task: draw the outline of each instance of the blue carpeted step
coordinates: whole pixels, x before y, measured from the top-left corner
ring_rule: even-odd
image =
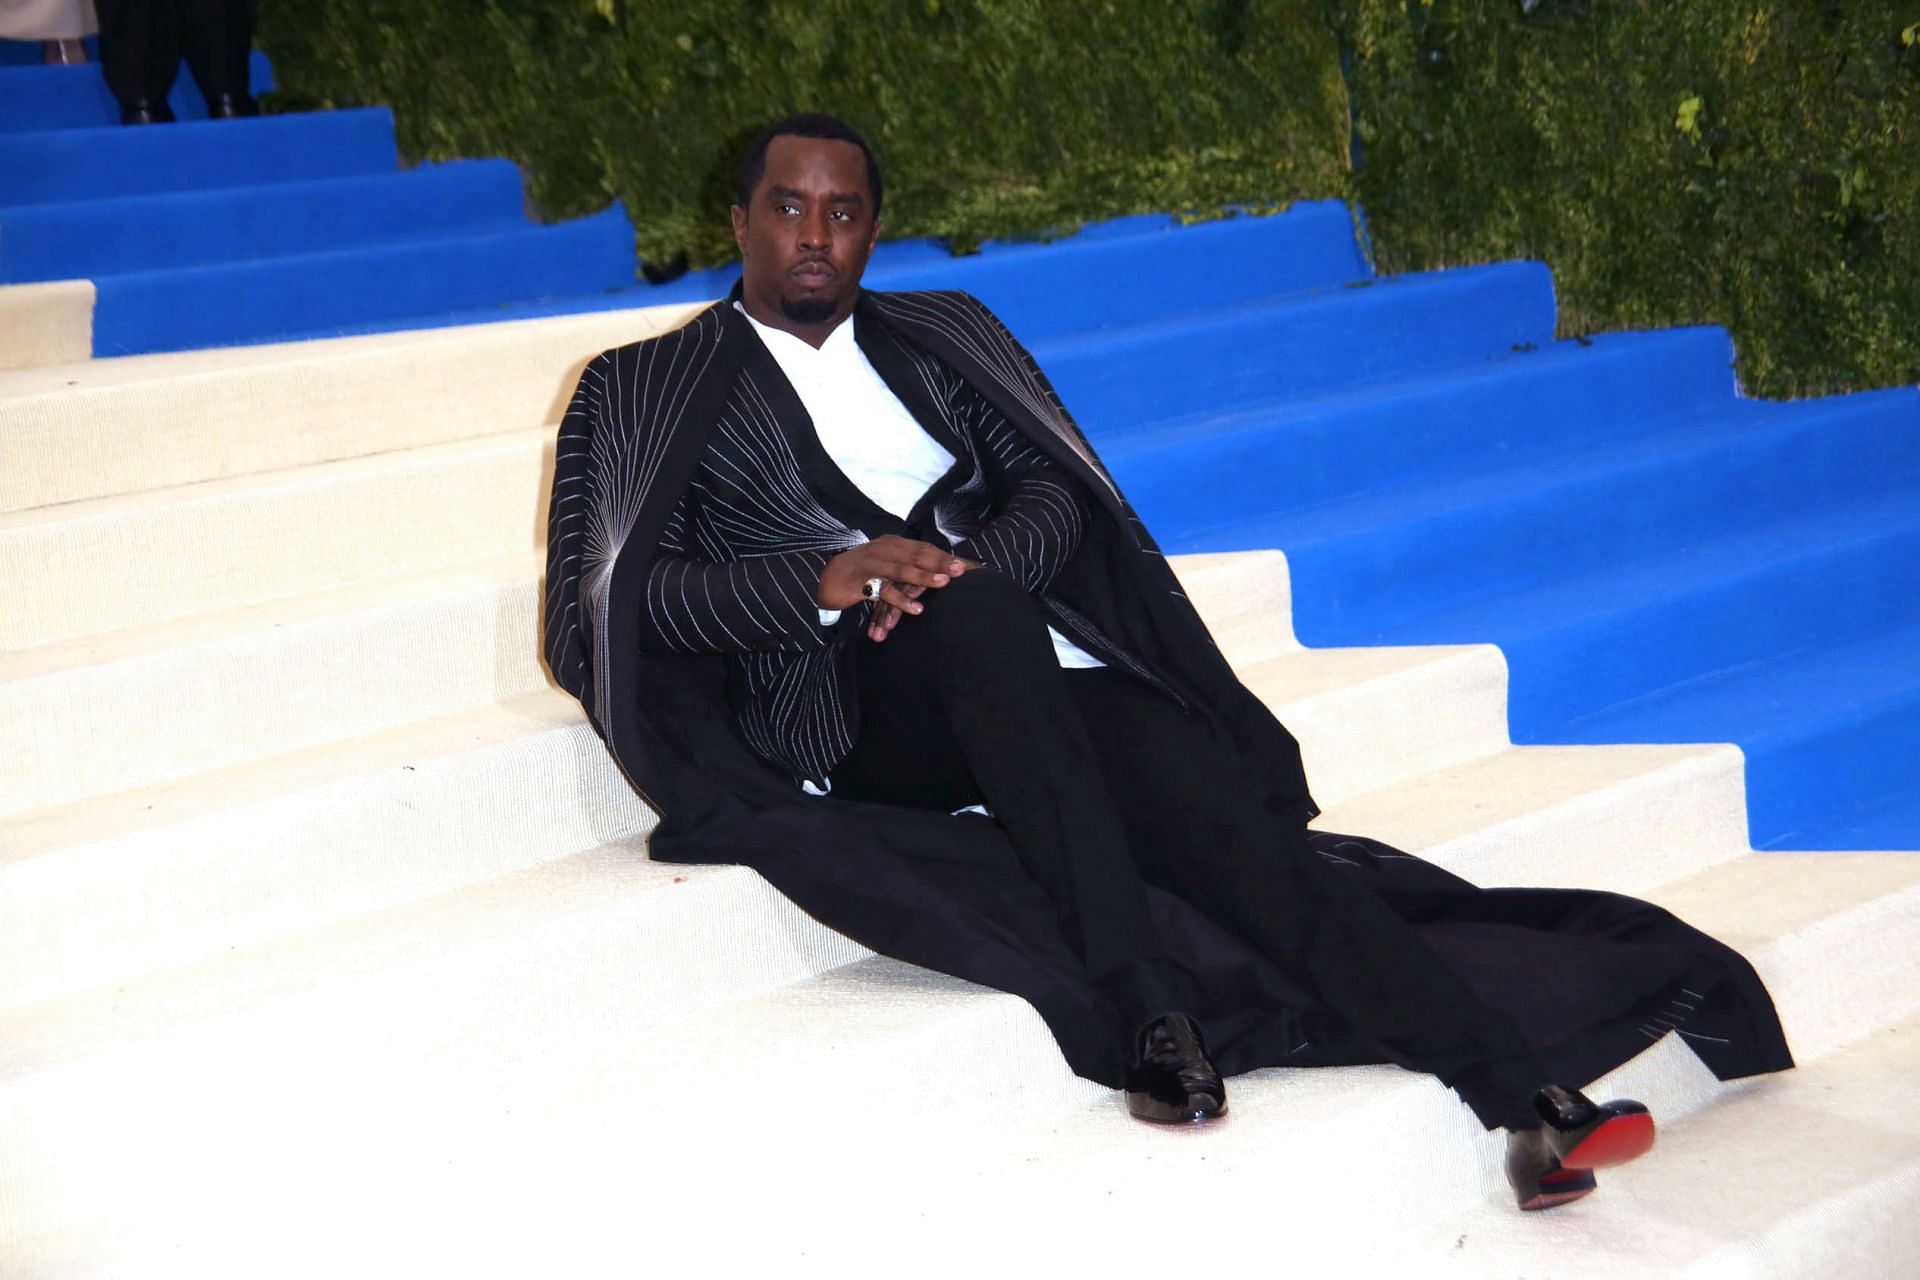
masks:
[[[1022,340],[1031,342],[1088,328],[1156,321],[1226,303],[1353,280],[1367,273],[1355,249],[1350,215],[1339,202],[1319,202],[1267,217],[1244,217],[1184,226],[1165,216],[1128,217],[1088,226],[1074,236],[1042,245],[1029,242],[988,243],[979,254],[954,257],[933,240],[883,242],[876,250],[863,283],[876,290],[935,288],[966,290],[988,302]],[[435,323],[465,324],[717,299],[728,293],[740,271],[736,264],[689,273],[662,286],[639,285],[618,294],[552,298],[509,308],[447,314]],[[1146,288],[1139,283],[1165,269],[1175,273],[1169,284]],[[1075,301],[1062,310],[1062,299],[1107,299],[1106,308]]]
[[[424,316],[541,296],[623,286],[633,278],[632,229],[618,203],[602,213],[563,224],[495,234],[188,269],[107,276],[99,280],[95,317],[95,355],[115,355],[265,342],[363,323],[377,317]]]
[[[1906,790],[1879,803],[1823,825],[1818,833],[1821,839],[1831,841],[1822,848],[1854,850],[1908,850],[1920,848],[1920,782],[1915,782]],[[1797,838],[1793,845],[1784,847],[1798,847]]]
[[[123,272],[155,270],[511,230],[527,226],[519,169],[504,159],[426,165],[407,171],[358,177],[0,209],[0,282],[88,278]]]
[[[1648,557],[1763,521],[1777,521],[1920,482],[1920,449],[1914,449],[1918,397],[1900,390],[1796,403],[1736,401],[1559,459],[1553,467],[1496,468],[1475,476],[1435,480],[1413,490],[1389,490],[1321,511],[1249,523],[1238,535],[1285,548],[1293,555],[1296,588],[1314,599],[1312,643],[1360,643],[1421,614],[1568,578],[1618,562]]]
[[[119,126],[119,106],[107,86],[98,62],[77,65],[16,67],[0,78],[0,133]],[[207,119],[205,101],[183,64],[167,99],[179,121]],[[267,57],[256,51],[251,56],[249,77],[252,93],[263,94],[275,86]]]
[[[1252,549],[1266,539],[1312,528],[1307,512],[1343,500],[1500,468],[1510,470],[1609,439],[1633,434],[1710,405],[1730,403],[1735,392],[1730,339],[1722,329],[1694,328],[1557,343],[1531,353],[1304,400],[1288,399],[1158,424],[1105,450],[1116,476],[1167,550]]]
[[[982,298],[1028,345],[1068,334],[1117,328],[1241,300],[1338,285],[1371,276],[1359,252],[1349,211],[1337,200],[1298,205],[1284,213],[1265,217],[1241,216],[1187,226],[1170,225],[1163,219],[1123,219],[1057,242],[998,245],[976,256],[875,270],[869,282],[875,289],[960,289]]]
[[[1510,670],[1510,722],[1516,742],[1576,741],[1572,723],[1668,686],[1833,643],[1833,637],[1867,633],[1920,621],[1920,489],[1906,488],[1867,500],[1821,508],[1586,574],[1380,627],[1370,640],[1385,643],[1497,642],[1507,654]],[[1296,579],[1296,618],[1303,640],[1319,644],[1318,596]]]
[[[1843,643],[1793,652],[1768,661],[1675,684],[1567,723],[1568,735],[1590,742],[1735,741],[1746,751],[1753,845],[1778,848],[1870,848],[1887,846],[1837,834],[1855,818],[1870,815],[1920,786],[1920,621],[1849,638]],[[1906,831],[1898,847],[1920,847],[1920,823]]]
[[[391,115],[383,107],[236,120],[189,122],[157,127],[77,129],[0,135],[0,207],[122,197],[161,192],[191,191],[391,172],[399,165]]]
[[[1550,273],[1538,263],[1519,262],[1414,275],[1229,304],[1189,316],[1034,344],[1035,354],[1082,425],[1104,450],[1127,434],[1180,415],[1220,412],[1245,403],[1321,393],[1339,386],[1409,375],[1417,371],[1499,358],[1522,346],[1552,341],[1554,306]]]

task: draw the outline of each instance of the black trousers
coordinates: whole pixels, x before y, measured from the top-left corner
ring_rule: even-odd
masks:
[[[155,104],[168,98],[183,55],[202,94],[210,100],[224,94],[240,97],[250,94],[248,59],[251,49],[257,0],[96,0],[102,70],[113,94],[123,107],[142,99]]]
[[[904,619],[883,644],[860,639],[854,668],[861,729],[853,750],[832,775],[834,794],[847,798],[952,810],[982,802],[1007,831],[1029,873],[1057,906],[1065,937],[1114,1001],[1140,1020],[1182,1007],[1193,993],[1151,925],[1143,893],[1148,883],[1186,899],[1278,965],[1318,1000],[1323,1013],[1412,1063],[1430,1062],[1477,1112],[1517,1128],[1536,1123],[1526,1103],[1549,1075],[1507,1016],[1493,1009],[1388,905],[1307,846],[1304,829],[1266,810],[1232,747],[1216,727],[1138,679],[1115,669],[1062,670],[1038,605],[1017,583],[982,570],[926,595],[924,614]]]

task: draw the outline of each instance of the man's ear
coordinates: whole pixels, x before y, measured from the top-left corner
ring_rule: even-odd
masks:
[[[731,208],[731,214],[732,226],[737,245],[742,258],[746,257],[747,208],[735,203]]]
[[[883,224],[882,220],[876,218],[873,223],[866,248],[870,256],[877,244],[879,234]]]

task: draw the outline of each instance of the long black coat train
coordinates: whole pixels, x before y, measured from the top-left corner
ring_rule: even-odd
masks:
[[[750,865],[813,917],[879,952],[1025,997],[1040,1012],[1076,1073],[1117,1088],[1125,1068],[1122,1030],[1059,932],[1056,914],[991,819],[878,806],[802,793],[791,771],[767,763],[734,728],[723,656],[642,652],[647,581],[678,502],[696,475],[741,373],[762,353],[744,317],[720,303],[670,333],[600,354],[586,368],[560,428],[551,508],[544,617],[546,658],[554,678],[579,700],[633,786],[663,818],[650,846],[657,860]],[[1342,866],[1357,891],[1378,895],[1495,1008],[1511,1016],[1557,1081],[1582,1086],[1675,1029],[1721,1079],[1787,1068],[1793,1063],[1766,990],[1741,956],[1654,906],[1621,895],[1585,891],[1477,888],[1442,869],[1365,839],[1311,831],[1301,849]],[[1224,725],[1265,787],[1268,810],[1303,825],[1316,815],[1294,739],[1235,677],[1162,556],[1031,357],[981,303],[962,293],[863,293],[857,323],[946,366],[1092,496],[1081,547],[1048,587],[1047,596],[1163,679],[1179,697]],[[1215,1063],[1227,1075],[1262,1067],[1391,1062],[1446,1075],[1466,1064],[1424,1061],[1317,1006],[1307,987],[1184,900],[1152,889],[1150,905],[1176,960],[1194,974],[1207,999],[1191,1012],[1207,1029]],[[858,623],[837,629],[833,644],[862,643]]]

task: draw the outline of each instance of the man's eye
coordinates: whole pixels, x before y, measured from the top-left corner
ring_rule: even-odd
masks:
[[[776,205],[776,212],[785,213],[798,213],[797,206],[789,202],[781,202]]]
[[[834,219],[842,221],[851,221],[852,217],[851,212],[844,210],[835,210],[829,215]]]

